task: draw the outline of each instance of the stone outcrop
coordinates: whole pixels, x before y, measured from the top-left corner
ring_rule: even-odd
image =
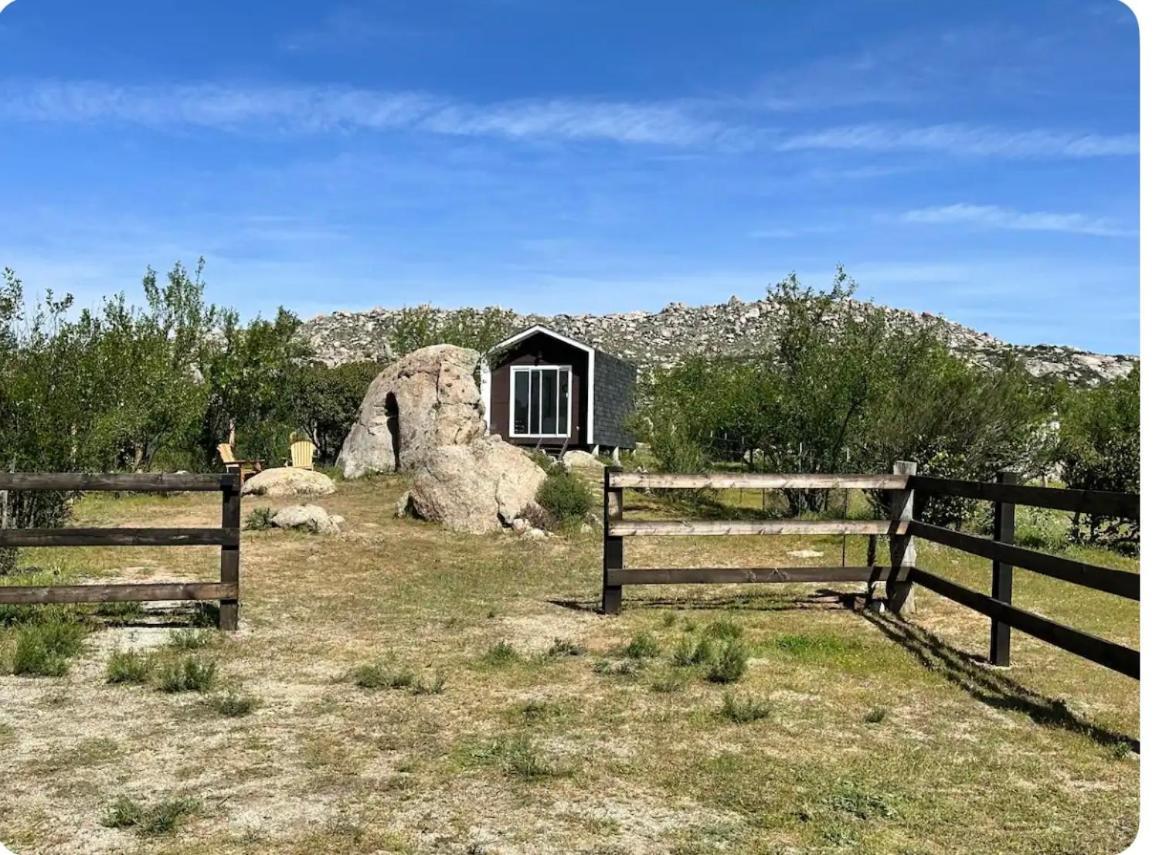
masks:
[[[564,315],[546,316],[491,309],[461,309],[459,320],[499,319],[511,332],[539,323],[637,364],[642,371],[674,365],[691,355],[743,355],[767,350],[775,340],[786,308],[773,296],[748,303],[735,297],[723,304],[696,306],[673,303],[658,312],[634,312],[604,315]],[[1021,357],[1032,375],[1053,379],[1063,379],[1074,385],[1088,386],[1126,375],[1139,360],[1131,355],[1100,355],[1056,345],[1014,345],[935,315],[886,307],[889,323],[933,330],[958,356],[975,363],[997,367],[1009,353]],[[300,333],[321,359],[331,365],[360,360],[386,361],[393,357],[389,343],[403,310],[378,308],[363,312],[340,311],[305,322]],[[450,310],[431,309],[433,324],[442,325],[454,313]],[[869,304],[852,300],[854,310],[867,315]]]
[[[242,495],[253,495],[273,497],[280,497],[306,495],[328,495],[335,491],[334,481],[322,472],[286,467],[280,467],[265,470],[247,479],[241,490]]]
[[[453,530],[475,533],[487,533],[512,525],[521,512],[532,502],[547,474],[522,451],[496,436],[488,436],[464,445],[443,446],[431,451],[417,464],[414,480],[406,501],[406,509],[420,518],[439,521]]]
[[[484,435],[484,409],[473,374],[480,360],[478,352],[449,345],[436,345],[417,350],[382,371],[370,385],[361,405],[357,421],[346,438],[337,461],[345,477],[354,478],[369,474],[411,470],[434,449],[445,446],[464,445]]]

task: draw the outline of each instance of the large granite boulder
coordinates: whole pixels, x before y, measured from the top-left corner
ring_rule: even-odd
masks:
[[[475,533],[486,533],[510,526],[523,510],[533,503],[539,487],[546,478],[544,471],[521,450],[492,435],[477,439],[467,445],[445,445],[432,450],[416,464],[414,483],[400,508],[424,519],[440,522],[453,530]]]
[[[337,463],[346,478],[355,478],[366,474],[413,470],[433,450],[440,447],[467,445],[485,434],[484,407],[474,376],[480,357],[476,351],[448,345],[433,345],[410,353],[381,372],[370,385],[361,405],[358,418],[345,440]]]
[[[332,479],[323,473],[315,471],[288,467],[280,467],[263,470],[247,479],[241,490],[242,495],[254,495],[276,497],[307,495],[327,495],[335,492],[335,485]]]

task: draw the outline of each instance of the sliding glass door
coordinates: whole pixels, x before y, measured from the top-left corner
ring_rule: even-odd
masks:
[[[570,435],[570,398],[571,372],[568,366],[514,366],[511,370],[512,374],[511,435],[523,437],[563,437]]]

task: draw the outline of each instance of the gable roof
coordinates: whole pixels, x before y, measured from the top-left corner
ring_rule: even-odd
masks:
[[[513,335],[492,347],[487,353],[491,353],[509,347],[537,334],[542,334],[582,350],[591,355],[596,352],[596,348],[552,330],[537,323]]]

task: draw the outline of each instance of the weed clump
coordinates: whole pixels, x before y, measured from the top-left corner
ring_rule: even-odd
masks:
[[[205,648],[213,644],[216,640],[216,636],[213,630],[203,629],[199,630],[191,629],[182,629],[174,633],[168,641],[168,646],[173,649],[187,651]]]
[[[513,664],[521,658],[518,652],[508,641],[501,641],[492,645],[482,657],[484,663],[491,666],[503,666]]]
[[[101,820],[101,824],[108,828],[127,829],[132,828],[140,834],[147,836],[159,836],[172,833],[184,818],[196,812],[199,808],[199,802],[190,798],[176,798],[163,800],[153,805],[145,805],[127,796],[121,795],[109,808]]]
[[[233,718],[247,716],[261,705],[261,699],[254,695],[232,690],[223,694],[212,697],[209,701],[210,706],[220,714],[224,716]]]
[[[152,657],[147,654],[134,650],[117,650],[112,653],[106,664],[105,677],[107,683],[120,685],[131,684],[147,684],[153,672],[154,664]]]
[[[88,628],[81,623],[51,620],[26,624],[18,629],[12,661],[12,674],[19,675],[60,677],[67,673],[70,666],[70,660],[82,652]]]
[[[733,640],[726,643],[722,650],[708,665],[707,678],[710,682],[719,683],[734,683],[740,680],[747,668],[748,652],[744,645],[738,641]]]
[[[632,659],[643,659],[656,657],[660,652],[659,644],[653,635],[647,632],[641,632],[634,636],[625,649],[625,655]]]
[[[165,664],[159,672],[158,687],[161,691],[168,693],[195,692],[204,693],[212,690],[217,680],[217,663],[210,660],[202,660],[191,655]]]
[[[582,656],[585,652],[584,647],[578,643],[573,641],[559,638],[555,638],[547,651],[546,655],[551,658],[574,657]]]
[[[720,713],[723,718],[738,724],[749,723],[766,718],[771,714],[771,705],[766,701],[751,697],[739,697],[730,692],[725,692],[723,703]]]

